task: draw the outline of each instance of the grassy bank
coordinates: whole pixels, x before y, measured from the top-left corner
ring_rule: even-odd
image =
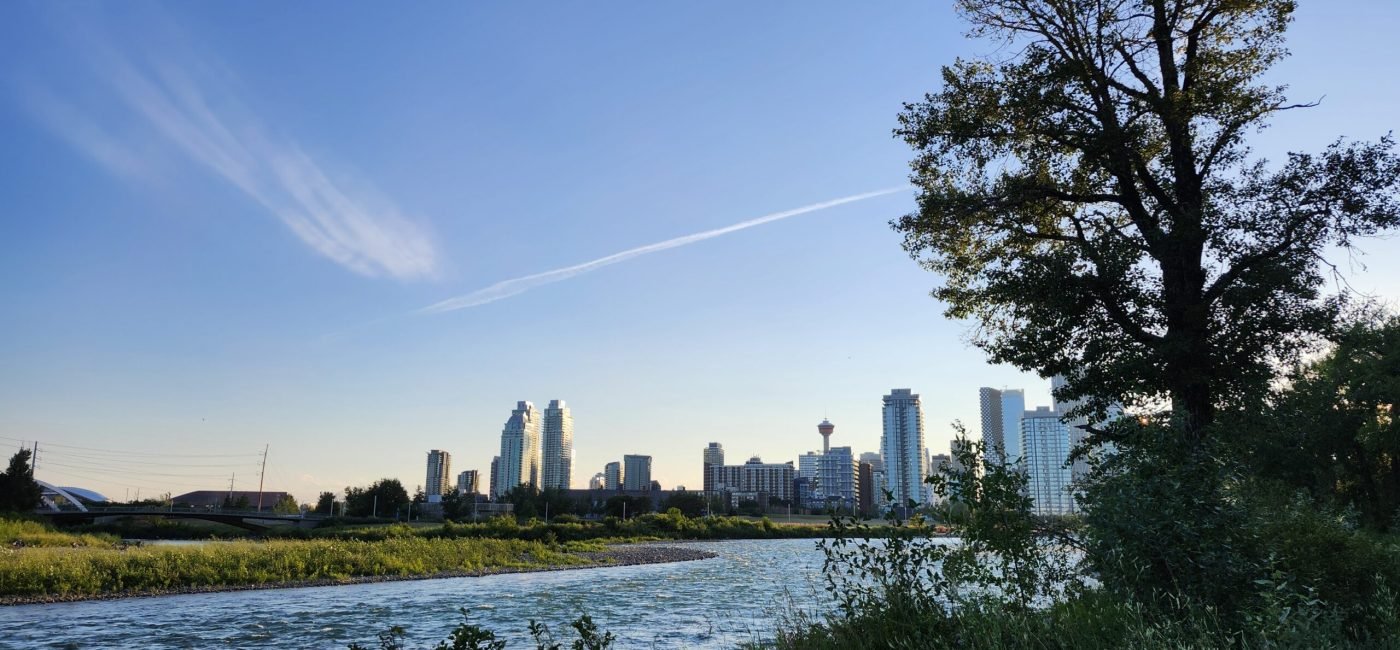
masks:
[[[599,544],[549,544],[538,541],[404,536],[375,540],[337,539],[242,541],[195,546],[125,547],[111,539],[54,532],[32,522],[6,522],[0,530],[10,538],[42,541],[22,547],[7,546],[0,554],[0,596],[9,600],[62,599],[119,594],[158,593],[194,589],[247,587],[314,582],[337,582],[360,578],[422,576],[570,566],[592,562],[574,552],[601,549]],[[74,540],[92,542],[74,546]]]
[[[111,534],[91,533],[76,533],[59,530],[39,521],[17,518],[0,518],[0,546],[10,549],[33,547],[97,547],[101,548],[112,547],[118,544],[119,538]]]
[[[695,540],[817,538],[831,536],[831,529],[824,524],[780,524],[766,518],[752,519],[737,517],[687,517],[678,513],[651,513],[627,519],[607,518],[601,521],[581,521],[571,518],[546,523],[536,520],[521,523],[510,517],[495,518],[484,522],[470,523],[363,525],[337,525],[333,520],[318,529],[290,529],[269,531],[269,535],[281,537],[376,540],[412,537],[435,539],[482,538],[553,542],[599,540]],[[871,534],[880,535],[877,527]]]

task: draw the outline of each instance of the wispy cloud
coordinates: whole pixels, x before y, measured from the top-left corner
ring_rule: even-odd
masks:
[[[848,196],[762,216],[719,228],[674,238],[626,250],[579,264],[506,280],[463,295],[447,299],[421,309],[418,313],[433,314],[449,312],[483,305],[517,295],[540,286],[560,281],[641,256],[688,245],[760,225],[863,200],[910,190],[907,185]]]
[[[100,94],[85,93],[86,107],[75,98],[63,98],[49,88],[33,87],[28,103],[41,122],[91,158],[125,178],[149,174],[144,162],[152,141],[162,142],[259,203],[312,250],[361,275],[414,279],[436,276],[440,265],[437,247],[425,225],[405,215],[390,201],[358,181],[354,186],[329,174],[323,165],[292,141],[278,137],[247,109],[232,90],[236,85],[220,64],[182,45],[139,58],[119,47],[93,47],[92,75],[105,81]]]

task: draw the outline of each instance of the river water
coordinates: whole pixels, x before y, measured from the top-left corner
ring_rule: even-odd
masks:
[[[428,647],[443,639],[462,618],[457,610],[467,607],[471,620],[510,641],[508,648],[532,647],[527,628],[530,618],[546,623],[566,647],[572,635],[567,623],[583,612],[618,638],[616,647],[671,648],[726,647],[771,638],[779,617],[797,612],[828,612],[832,603],[821,587],[822,555],[813,539],[694,542],[685,545],[718,553],[718,558],[688,562],[478,577],[404,581],[327,587],[213,593],[0,608],[0,648],[345,648],[351,641],[377,648],[376,633],[396,624],[407,628],[410,647]]]

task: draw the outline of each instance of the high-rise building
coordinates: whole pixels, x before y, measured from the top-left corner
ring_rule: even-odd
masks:
[[[819,474],[821,454],[814,451],[810,451],[798,457],[797,474],[798,478],[807,478],[816,480]]]
[[[605,488],[605,473],[597,473],[590,479],[589,486],[589,490],[601,490]]]
[[[1001,391],[988,387],[981,387],[979,391],[981,437],[985,447],[983,462],[992,463],[1003,464],[1005,457],[1005,437],[1002,427]]]
[[[873,468],[869,462],[860,461],[858,467],[858,481],[859,513],[864,516],[875,516],[876,512],[874,495],[875,489]]]
[[[790,463],[763,463],[759,457],[755,456],[742,465],[719,465],[711,467],[709,480],[716,492],[723,492],[753,494],[763,494],[769,497],[784,500],[791,500],[794,495],[794,466]]]
[[[466,470],[458,474],[456,489],[458,494],[467,495],[479,493],[479,478],[477,470]]]
[[[505,491],[500,476],[500,456],[494,456],[490,465],[490,497],[493,499],[499,498]]]
[[[427,457],[427,466],[424,493],[428,501],[433,503],[440,502],[442,496],[449,491],[450,487],[451,466],[450,453],[445,451],[435,449],[428,452]]]
[[[818,430],[823,439],[823,445],[822,449],[824,455],[830,450],[830,437],[834,432],[834,425],[825,419],[817,425]]]
[[[952,457],[947,454],[929,454],[928,469],[931,475],[940,475],[946,478],[952,465],[953,461]],[[933,489],[932,484],[928,488],[929,495],[928,496],[930,503],[936,503],[939,498]]]
[[[868,463],[872,466],[872,471],[883,471],[883,461],[879,452],[862,452],[859,457],[859,462]]]
[[[622,482],[625,490],[649,490],[652,486],[651,469],[652,457],[647,455],[623,455],[623,475]]]
[[[702,476],[703,488],[706,493],[714,491],[711,479],[710,468],[716,466],[722,466],[724,463],[724,452],[720,443],[716,442],[710,442],[703,452],[703,474]]]
[[[820,459],[818,478],[824,509],[852,512],[858,507],[859,495],[859,463],[849,446],[830,448]]]
[[[543,425],[543,446],[542,457],[543,473],[541,487],[568,490],[571,486],[571,475],[573,456],[573,422],[570,410],[563,400],[551,400],[544,412]]]
[[[604,489],[612,491],[622,490],[623,485],[623,480],[624,476],[622,464],[618,462],[610,462],[605,465],[604,476]]]
[[[1020,389],[1002,389],[1001,394],[1002,428],[1006,445],[1006,463],[1013,464],[1019,462],[1024,454],[1020,440],[1021,422],[1022,415],[1026,409],[1025,404],[1024,391]]]
[[[903,508],[911,501],[917,504],[925,503],[927,494],[923,481],[927,473],[924,454],[925,447],[923,417],[920,398],[909,389],[893,389],[890,394],[883,397],[883,431],[881,441],[881,455],[885,464],[885,489],[891,493],[895,507]]]
[[[1067,428],[1071,454],[1082,445],[1087,435],[1086,426],[1090,424],[1088,416],[1081,414],[1070,417],[1071,411],[1084,405],[1085,399],[1064,400],[1059,397],[1054,397],[1054,410],[1059,413]],[[1088,454],[1082,454],[1072,462],[1071,469],[1072,479],[1078,482],[1090,472],[1089,456],[1114,451],[1110,442],[1090,450]],[[1105,421],[1094,423],[1099,428],[1123,415],[1122,405],[1113,404],[1107,410]],[[1067,379],[1062,375],[1057,375],[1051,378],[1052,395],[1060,394],[1067,386]]]
[[[1023,451],[1021,466],[1026,473],[1028,494],[1031,498],[1034,512],[1038,514],[1066,514],[1074,511],[1074,503],[1071,489],[1072,473],[1067,464],[1069,452],[1069,433],[1058,412],[1050,407],[1039,407],[1033,411],[1025,411],[1020,421],[1020,446]]]
[[[528,484],[540,486],[540,464],[541,456],[540,441],[541,427],[540,416],[530,401],[520,401],[503,428],[501,443],[499,476],[502,482],[501,487],[502,494],[519,485]]]

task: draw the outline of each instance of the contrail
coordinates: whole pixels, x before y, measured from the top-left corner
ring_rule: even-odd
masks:
[[[764,224],[841,205],[909,190],[910,186],[901,186],[853,195],[766,215],[720,228],[678,237],[630,249],[579,264],[502,281],[470,293],[447,299],[421,309],[417,313],[438,314],[482,305],[513,296],[543,285],[560,281],[610,265],[626,261],[641,256],[687,245]]]

